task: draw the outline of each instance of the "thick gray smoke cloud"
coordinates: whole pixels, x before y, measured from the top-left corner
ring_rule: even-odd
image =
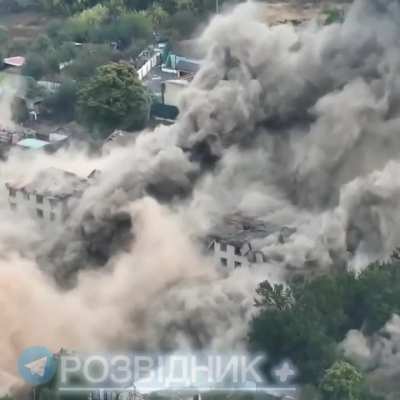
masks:
[[[368,380],[374,391],[380,394],[388,394],[390,399],[398,398],[400,391],[400,387],[398,381],[400,353],[400,317],[395,314],[380,332],[371,337],[365,336],[362,332],[353,330],[348,333],[344,341],[341,343],[340,348],[344,355],[346,357],[358,365],[368,376]]]
[[[127,348],[165,349],[202,347],[229,348],[242,345],[253,310],[254,288],[263,279],[289,279],[297,273],[318,273],[348,266],[362,268],[368,261],[385,255],[400,243],[398,218],[400,137],[398,131],[400,90],[399,73],[400,5],[395,1],[357,0],[343,23],[320,27],[316,21],[297,28],[287,25],[268,27],[263,19],[262,5],[250,3],[240,5],[231,12],[214,18],[196,43],[205,56],[204,64],[182,99],[182,111],[175,125],[141,133],[131,146],[118,148],[96,157],[74,148],[49,155],[13,151],[0,168],[0,181],[35,178],[43,168],[54,166],[86,176],[94,169],[102,171],[97,180],[73,206],[73,212],[65,226],[41,232],[32,220],[23,216],[16,227],[15,215],[3,210],[0,236],[0,317],[2,328],[0,339],[0,372],[15,375],[13,364],[23,347],[41,342],[56,351],[61,346],[80,350]],[[295,228],[295,233],[281,242],[277,233],[255,240],[253,246],[265,254],[268,263],[256,268],[238,270],[229,276],[219,273],[211,258],[201,253],[197,238],[206,236],[223,215],[238,212],[278,225]],[[6,208],[6,194],[0,197],[2,209]]]
[[[394,226],[397,220],[387,208],[387,195],[380,193],[373,206],[367,192],[376,174],[388,174],[387,168],[398,169],[397,164],[385,168],[389,160],[397,160],[400,147],[398,131],[399,97],[399,58],[396,44],[400,36],[399,25],[400,5],[392,1],[356,1],[349,12],[344,23],[322,27],[312,23],[300,30],[287,25],[270,28],[261,21],[254,20],[249,25],[242,21],[257,14],[257,4],[236,9],[229,18],[219,17],[205,31],[200,41],[209,50],[206,64],[189,89],[183,103],[186,113],[178,125],[179,141],[185,147],[205,140],[216,155],[224,154],[212,177],[206,177],[196,188],[195,197],[206,196],[215,208],[222,207],[224,212],[231,206],[282,224],[292,224],[301,228],[295,242],[304,234],[312,240],[313,255],[305,254],[295,262],[301,265],[305,257],[315,258],[324,265],[339,251],[346,258],[346,245],[354,253],[364,245],[372,255],[386,253],[399,243],[398,230],[382,228],[390,214]],[[343,193],[344,187],[355,179],[368,181],[357,185],[357,200],[348,194],[352,185]],[[342,222],[343,213],[349,212],[349,195],[355,211]],[[388,179],[383,182],[387,191],[394,183]],[[368,221],[364,221],[367,213],[371,214]],[[314,231],[319,223],[320,232]]]

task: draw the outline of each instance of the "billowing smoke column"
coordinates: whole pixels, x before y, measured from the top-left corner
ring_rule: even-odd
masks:
[[[228,17],[218,17],[205,31],[199,42],[209,50],[206,64],[188,90],[184,105],[186,112],[177,127],[180,142],[184,147],[206,141],[214,155],[220,155],[221,159],[212,176],[207,176],[196,186],[194,198],[208,197],[216,208],[232,206],[279,223],[301,225],[313,239],[312,247],[316,249],[322,239],[324,251],[313,255],[325,263],[324,257],[337,253],[336,245],[355,253],[362,247],[373,255],[385,253],[398,244],[395,210],[397,199],[395,173],[399,166],[388,162],[397,159],[400,147],[398,131],[399,103],[399,74],[400,60],[398,52],[400,5],[392,1],[356,1],[349,12],[344,23],[321,27],[314,23],[299,29],[287,25],[270,28],[260,21],[244,22],[246,17],[258,12],[256,4],[238,8]],[[327,232],[318,232],[318,240],[315,236],[315,219],[321,219],[320,229],[327,225]],[[332,230],[340,243],[329,243]],[[334,230],[338,223],[342,224],[341,233]],[[305,232],[299,228],[299,234],[294,240]]]
[[[73,211],[65,226],[41,233],[29,218],[22,218],[16,227],[15,216],[6,211],[6,196],[0,197],[2,223],[0,229],[0,318],[2,325],[0,336],[0,369],[5,388],[15,374],[14,361],[24,347],[40,343],[54,350],[63,347],[80,350],[107,349],[164,349],[209,347],[221,349],[242,346],[253,310],[254,289],[273,269],[289,280],[294,273],[323,272],[348,266],[359,268],[370,260],[384,256],[399,244],[399,144],[400,87],[399,74],[400,5],[395,1],[360,0],[355,2],[343,23],[321,27],[316,21],[297,28],[287,25],[269,27],[264,23],[262,6],[250,3],[241,5],[228,14],[215,17],[198,40],[199,51],[204,50],[205,62],[183,98],[180,117],[176,124],[141,133],[132,145],[94,158],[74,148],[49,155],[13,152],[0,169],[1,181],[36,176],[41,169],[50,166],[66,169],[84,176],[96,168],[103,173],[72,207]],[[280,226],[289,226],[294,233],[283,242],[274,234],[256,240],[252,245],[264,253],[267,262],[258,268],[238,270],[228,277],[219,273],[210,257],[202,253],[197,239],[205,236],[222,217],[233,212],[238,212]]]

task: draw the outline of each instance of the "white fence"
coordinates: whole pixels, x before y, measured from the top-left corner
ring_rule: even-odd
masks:
[[[144,79],[151,70],[151,69],[155,67],[159,62],[160,55],[159,54],[155,54],[149,59],[148,59],[146,63],[137,71],[139,79],[142,80]]]
[[[61,84],[57,82],[45,81],[37,81],[37,83],[39,86],[44,88],[48,90],[49,91],[55,91]]]

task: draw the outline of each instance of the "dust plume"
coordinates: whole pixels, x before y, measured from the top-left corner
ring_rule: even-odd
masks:
[[[15,359],[22,348],[39,342],[55,351],[60,347],[78,349],[121,349],[230,348],[243,345],[253,308],[254,287],[264,279],[289,281],[299,274],[307,277],[339,268],[362,268],[370,261],[384,256],[400,243],[399,223],[396,213],[399,205],[400,139],[398,132],[400,112],[400,56],[397,48],[400,37],[400,5],[394,1],[356,0],[342,23],[323,26],[316,21],[297,27],[289,25],[267,26],[258,3],[246,3],[214,18],[195,44],[204,55],[204,63],[182,98],[180,116],[174,125],[140,133],[131,145],[90,157],[84,149],[69,148],[51,155],[13,151],[0,167],[0,178],[3,182],[35,179],[43,168],[54,167],[68,170],[84,177],[96,168],[101,172],[79,199],[71,200],[69,217],[64,225],[42,230],[27,215],[15,226],[15,215],[6,210],[7,192],[0,194],[3,220],[0,230],[0,277],[1,321],[5,321],[0,338],[0,351],[6,355],[0,370],[13,375]],[[211,256],[202,251],[204,239],[225,216],[236,212],[291,231],[283,240],[278,230],[252,240],[252,247],[265,255],[265,261],[258,266],[229,273],[220,270]]]
[[[137,228],[141,234],[126,253],[114,257],[106,269],[82,272],[77,287],[68,291],[61,291],[49,277],[32,261],[18,254],[9,252],[0,259],[0,296],[2,327],[0,346],[1,355],[0,371],[16,376],[15,360],[24,348],[41,343],[56,352],[61,347],[84,351],[125,350],[169,350],[179,348],[199,348],[206,343],[212,347],[237,346],[245,335],[245,321],[250,318],[252,300],[246,294],[254,290],[257,280],[239,271],[235,275],[223,278],[217,274],[210,259],[201,255],[185,234],[178,220],[150,198],[144,198],[133,205],[129,212],[136,216]],[[187,334],[192,329],[192,335]]]

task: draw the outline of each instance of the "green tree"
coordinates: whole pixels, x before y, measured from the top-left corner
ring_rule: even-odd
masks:
[[[46,52],[43,56],[44,58],[44,62],[46,66],[46,72],[50,73],[51,74],[58,74],[60,70],[59,67],[59,63],[58,54],[53,47],[50,50]]]
[[[103,23],[109,16],[109,9],[105,6],[101,4],[98,4],[90,8],[84,10],[80,13],[71,18],[72,19],[84,25],[94,25]]]
[[[215,0],[194,0],[194,4],[196,9],[199,14],[204,15],[208,15],[211,13],[215,13],[217,5]],[[228,3],[232,5],[233,5],[240,2],[240,0],[219,0],[218,4],[220,9],[222,8],[224,4]]]
[[[0,27],[0,48],[3,52],[5,50],[8,44],[9,39],[9,35],[7,30]]]
[[[74,41],[81,42],[87,42],[91,31],[106,22],[109,17],[109,9],[105,6],[101,4],[97,4],[96,6],[86,9],[79,13],[68,19],[65,28],[67,35],[71,37]]]
[[[31,51],[34,52],[43,54],[44,53],[48,52],[52,47],[52,43],[50,39],[47,35],[43,34],[42,34],[35,40],[31,47]]]
[[[277,284],[272,286],[268,281],[263,281],[256,290],[256,292],[260,297],[260,299],[255,299],[255,305],[258,307],[264,307],[266,306],[273,307],[279,310],[284,310],[290,307],[292,303],[292,295],[289,287],[285,289],[282,284]]]
[[[372,264],[360,275],[357,286],[358,306],[355,314],[359,320],[364,322],[364,326],[366,333],[371,334],[381,329],[394,313],[400,313],[400,262],[397,261],[389,264]]]
[[[267,307],[250,323],[249,336],[249,340],[250,348],[256,352],[262,352],[268,356],[268,360],[264,367],[264,371],[268,376],[270,373],[270,369],[286,359],[291,359],[298,369],[300,374],[299,378],[302,383],[311,383],[318,382],[323,371],[329,367],[335,361],[336,353],[336,343],[325,331],[323,326],[318,319],[317,320],[310,310],[301,313],[297,307],[293,307],[282,310]]]
[[[146,47],[147,41],[143,39],[140,39],[133,41],[129,47],[123,51],[124,57],[129,59],[130,58],[135,59],[143,50]]]
[[[53,14],[70,15],[78,13],[86,9],[90,8],[101,2],[98,0],[39,0],[40,3],[43,9],[49,13]]]
[[[320,389],[324,397],[324,400],[361,400],[362,387],[364,379],[360,371],[352,365],[343,361],[338,361],[328,370],[326,372],[321,382]]]
[[[46,94],[46,89],[38,85],[37,81],[31,77],[27,77],[25,83],[25,94],[27,99],[33,99],[39,97],[44,97],[47,93]]]
[[[109,9],[110,16],[113,18],[119,17],[121,15],[125,14],[127,11],[126,4],[124,0],[108,0],[107,4],[106,4],[108,9]]]
[[[394,314],[400,314],[400,260],[385,264],[372,264],[358,276],[344,270],[302,282],[298,281],[290,283],[290,294],[278,285],[272,286],[268,283],[262,283],[257,290],[256,304],[259,308],[259,313],[251,322],[249,332],[249,345],[251,349],[268,354],[268,361],[264,367],[267,375],[272,367],[284,359],[291,359],[299,370],[301,383],[319,385],[323,373],[341,357],[336,346],[343,341],[348,331],[354,329],[372,335],[380,330]],[[367,387],[363,387],[361,400],[378,398],[369,392]]]
[[[138,78],[135,70],[130,65],[113,63],[98,68],[95,76],[85,84],[79,92],[78,106],[81,118],[86,124],[97,132],[104,135],[110,131],[117,128],[129,130],[135,130],[142,129],[145,125],[149,117],[150,99],[147,91]]]
[[[28,76],[29,76],[37,80],[39,80],[44,76],[47,71],[47,67],[43,58],[43,57],[38,54],[30,53],[27,57],[26,61],[22,69],[22,74]]]
[[[121,17],[118,23],[121,27],[121,32],[125,32],[124,35],[129,34],[133,35],[133,39],[145,39],[150,40],[152,33],[152,23],[145,13],[141,12],[139,13],[135,12],[131,12]]]
[[[317,383],[321,377],[322,372],[335,362],[337,343],[343,340],[349,329],[360,329],[360,321],[352,318],[357,302],[357,284],[355,275],[345,272],[336,275],[320,277],[302,284],[293,285],[286,290],[280,285],[272,286],[268,283],[264,282],[258,287],[256,305],[262,310],[250,324],[249,339],[250,347],[257,351],[262,351],[268,355],[269,361],[266,366],[266,372],[282,360],[288,358],[294,362],[300,371],[302,382],[307,383]]]
[[[175,0],[162,0],[162,4],[161,2],[163,8],[167,13],[171,15],[177,12],[178,10],[177,1]]]
[[[166,24],[168,20],[169,16],[168,14],[160,4],[155,4],[150,8],[148,9],[146,13],[150,19],[155,29],[159,30],[165,27]]]
[[[193,0],[176,0],[177,5],[177,9],[180,10],[193,10],[195,9],[195,5],[193,2]]]
[[[108,46],[97,45],[99,46],[85,50],[82,50],[78,56],[73,63],[65,67],[64,71],[67,76],[73,79],[78,80],[85,80],[91,77],[95,74],[96,69],[100,66],[109,63],[113,58],[113,54],[111,48]]]
[[[0,13],[5,12],[20,12],[29,9],[33,9],[37,8],[37,4],[38,5],[36,0],[3,0],[1,1],[0,2]]]
[[[115,19],[110,23],[106,25],[99,25],[90,31],[89,34],[90,41],[100,43],[104,43],[113,41],[118,42],[121,47],[124,48],[128,47],[133,42],[142,41],[146,45],[150,43],[152,38],[152,24],[150,19],[145,13],[129,12]]]
[[[154,0],[125,0],[126,7],[131,10],[136,10],[138,11],[145,10],[152,6]],[[162,0],[163,2],[167,0]]]
[[[45,103],[46,108],[53,118],[60,121],[67,122],[75,119],[75,108],[77,100],[78,94],[78,90],[77,83],[74,81],[69,79],[62,82],[58,89],[48,97],[46,98]]]
[[[65,22],[57,19],[50,22],[49,23],[47,29],[47,35],[50,39],[51,37],[52,42],[57,44],[59,45],[64,42],[70,40],[68,36],[65,31]]]
[[[178,11],[170,17],[168,25],[169,25],[168,31],[170,36],[171,35],[173,40],[179,40],[183,37],[189,37],[195,30],[199,25],[201,21],[200,17],[191,9],[184,9]]]
[[[325,16],[325,24],[328,25],[336,23],[340,23],[343,22],[344,18],[344,14],[341,9],[335,8],[329,8],[325,10],[324,9],[323,13]]]
[[[6,44],[5,42],[6,48],[6,54],[10,55],[15,54],[26,54],[29,50],[29,43],[25,40],[9,40]]]
[[[59,13],[61,13],[65,14],[69,12],[67,4],[68,3],[61,0],[40,0],[40,3],[42,7],[46,12],[54,14]]]
[[[61,44],[61,45],[57,50],[57,58],[60,63],[68,62],[76,58],[77,54],[77,50],[74,44],[69,42],[68,42]]]
[[[292,285],[292,291],[295,299],[297,312],[306,315],[312,315],[314,319],[318,320],[320,325],[327,333],[331,337],[336,341],[342,341],[347,333],[350,329],[358,329],[361,327],[363,318],[357,318],[358,290],[358,281],[354,274],[344,271],[343,272],[321,276],[302,285]]]

